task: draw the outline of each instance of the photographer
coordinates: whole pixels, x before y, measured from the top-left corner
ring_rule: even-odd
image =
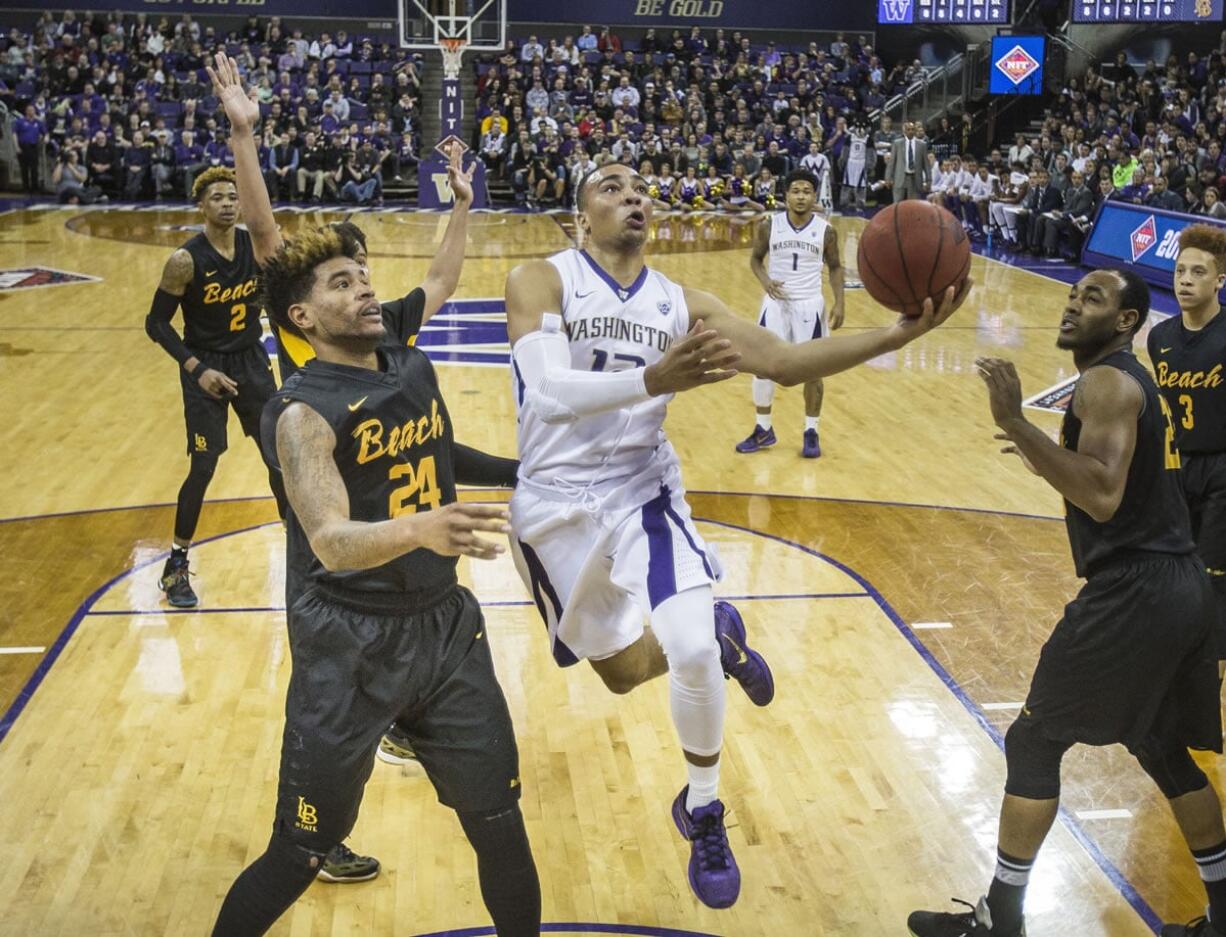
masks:
[[[51,181],[60,203],[89,204],[100,201],[104,202],[108,200],[99,188],[88,185],[88,171],[81,161],[80,151],[76,148],[68,148],[63,151],[53,171]]]

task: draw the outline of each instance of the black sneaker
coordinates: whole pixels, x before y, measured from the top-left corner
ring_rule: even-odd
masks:
[[[971,909],[969,912],[955,913],[920,911],[913,912],[908,918],[908,928],[913,937],[1026,937],[1024,924],[1017,930],[1007,934],[994,928],[986,897],[981,897],[976,905],[956,899],[954,901]]]
[[[1207,917],[1199,917],[1186,924],[1169,924],[1164,926],[1160,933],[1160,937],[1224,937],[1221,931],[1212,925]]]
[[[380,862],[373,857],[359,856],[342,843],[332,849],[325,859],[317,875],[318,880],[330,883],[351,883],[367,881],[376,878],[380,871]]]
[[[185,556],[180,559],[173,555],[166,561],[160,581],[160,588],[166,594],[169,604],[177,608],[192,608],[197,606],[198,598],[189,582],[189,563]]]

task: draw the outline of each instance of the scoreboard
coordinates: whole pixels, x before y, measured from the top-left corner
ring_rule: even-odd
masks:
[[[1080,23],[1104,22],[1119,23],[1142,22],[1196,22],[1211,23],[1222,21],[1224,0],[1072,0],[1072,21]]]
[[[878,0],[878,22],[882,25],[927,24],[995,24],[1006,25],[1010,23],[1010,0]],[[1220,6],[1223,0],[1213,0]]]

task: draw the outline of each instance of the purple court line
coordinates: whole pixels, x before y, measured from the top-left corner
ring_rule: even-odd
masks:
[[[571,923],[541,923],[541,933],[597,933],[615,935],[619,937],[717,937],[717,935],[665,927],[625,924]],[[417,937],[494,937],[495,931],[492,926],[480,926],[467,928],[433,932]]]
[[[123,616],[263,613],[285,612],[285,606],[252,606],[246,607],[123,609],[89,611],[88,616]],[[856,598],[872,598],[869,592],[841,592],[834,593],[759,594],[745,595],[720,595],[715,598],[730,601],[809,600]],[[534,605],[531,600],[480,601],[481,608],[518,607]]]
[[[731,523],[695,516],[694,520],[752,534],[793,547],[822,560],[843,572],[862,586],[904,637],[1003,753],[1004,738],[966,691],[932,654],[875,586],[855,570],[832,557],[797,542],[778,536]],[[1062,824],[1086,851],[1123,897],[1153,933],[1157,934],[1163,923],[1155,911],[1080,825],[1072,813],[1062,806],[1059,813]]]
[[[794,548],[822,560],[852,578],[876,604],[1003,753],[1004,739],[969,695],[920,640],[874,585],[854,569],[817,550],[779,536],[759,531],[740,525],[696,516],[695,520],[765,538]],[[132,573],[161,561],[168,555],[168,550],[122,571],[98,588],[80,605],[8,709],[0,718],[0,744],[2,742],[91,608],[109,589]],[[1154,910],[1066,809],[1061,806],[1059,815],[1062,824],[1087,852],[1117,890],[1154,934],[1158,933],[1162,921]],[[280,523],[274,521],[222,533],[201,541],[206,543]],[[489,934],[489,929],[442,932],[424,937],[462,937],[466,934],[476,935]],[[660,935],[659,931],[642,931],[638,933]]]

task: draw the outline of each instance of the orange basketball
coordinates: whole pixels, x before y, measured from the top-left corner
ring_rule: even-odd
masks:
[[[959,288],[969,274],[971,255],[969,240],[959,221],[945,209],[922,200],[908,200],[879,211],[861,233],[858,252],[858,266],[860,278],[870,295],[879,303],[894,311],[913,317],[919,315],[925,298],[932,297],[938,305],[949,285]]]

